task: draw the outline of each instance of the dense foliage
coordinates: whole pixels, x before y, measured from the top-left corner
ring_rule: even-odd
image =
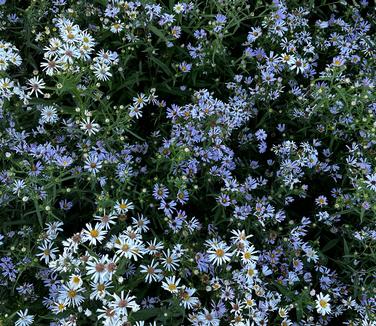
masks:
[[[102,325],[106,326],[149,325],[376,325],[376,228],[376,132],[374,8],[367,1],[219,0],[168,1],[80,0],[0,0],[0,325]]]

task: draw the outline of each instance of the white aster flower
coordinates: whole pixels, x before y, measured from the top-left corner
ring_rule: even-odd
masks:
[[[176,277],[175,275],[171,277],[166,277],[165,281],[163,282],[162,283],[162,288],[172,293],[177,293],[179,289],[180,278],[176,279]]]
[[[330,313],[331,311],[331,307],[329,303],[330,299],[330,297],[327,293],[325,296],[320,292],[321,293],[316,296],[317,297],[316,302],[316,308],[318,313],[322,315],[325,315]]]
[[[96,78],[101,81],[105,81],[110,79],[108,78],[112,76],[112,75],[110,71],[110,66],[109,66],[102,62],[96,62],[92,67],[92,69]]]
[[[27,83],[29,86],[27,89],[29,89],[29,93],[31,96],[34,92],[35,94],[35,96],[38,97],[39,93],[42,94],[43,94],[42,89],[46,88],[45,87],[45,83],[44,80],[39,78],[40,77],[34,77],[30,79],[29,79]]]
[[[32,324],[34,320],[34,315],[29,315],[28,313],[28,309],[26,309],[23,311],[21,310],[17,312],[17,314],[19,317],[19,319],[15,322],[15,326],[28,326]]]
[[[230,261],[233,254],[233,253],[229,252],[230,249],[225,243],[222,242],[218,243],[213,243],[211,246],[210,250],[208,250],[209,257],[209,261],[218,266],[222,265],[222,264]]]

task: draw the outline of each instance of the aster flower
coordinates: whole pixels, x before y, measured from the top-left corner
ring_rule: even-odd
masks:
[[[97,259],[98,258],[91,257],[86,264],[86,271],[87,275],[90,275],[91,279],[96,283],[100,282],[103,283],[109,280],[110,279],[110,275],[106,267],[107,262],[107,258],[108,257],[104,256]]]
[[[331,310],[331,305],[329,304],[330,298],[330,297],[327,293],[325,296],[320,292],[316,297],[316,308],[318,313],[322,315],[330,314]]]
[[[110,289],[113,288],[112,283],[111,281],[107,281],[103,282],[92,282],[90,283],[91,287],[90,299],[92,300],[94,299],[103,300],[106,296],[110,295]]]
[[[17,314],[19,317],[15,323],[15,326],[28,326],[33,324],[34,319],[34,315],[29,315],[28,313],[28,309],[26,309],[23,311],[21,310],[17,312]]]
[[[42,123],[49,123],[53,124],[57,122],[58,121],[58,117],[56,108],[52,106],[44,106],[41,110],[41,119]]]
[[[42,89],[46,88],[45,87],[45,83],[44,80],[37,76],[37,77],[30,78],[27,83],[27,85],[29,85],[28,89],[30,90],[29,93],[30,95],[35,94],[36,98],[40,94],[44,95],[43,94]]]
[[[163,185],[161,184],[155,184],[153,188],[153,195],[155,199],[160,200],[166,199],[169,193],[168,189]]]
[[[110,229],[112,225],[116,225],[116,220],[118,217],[116,213],[115,212],[111,212],[108,214],[107,215],[105,211],[104,212],[102,215],[96,215],[94,216],[95,220],[99,221],[101,226],[106,230],[108,230]]]
[[[83,241],[88,241],[90,245],[95,245],[102,242],[104,238],[107,233],[107,231],[103,229],[103,227],[101,223],[96,223],[94,227],[89,223],[85,225],[87,229],[84,230],[82,236]]]
[[[121,32],[124,28],[124,24],[119,21],[115,22],[111,25],[111,32],[116,33],[117,33]]]
[[[58,50],[59,55],[59,59],[62,63],[69,64],[73,64],[75,59],[79,57],[80,53],[78,49],[75,45],[71,44],[62,44],[62,45]]]
[[[133,258],[136,262],[140,256],[141,258],[145,250],[143,244],[140,240],[136,239],[131,239],[127,237],[120,237],[116,242],[114,246],[117,250],[116,252],[118,256],[127,258],[128,259]]]
[[[67,211],[68,211],[73,207],[73,203],[72,202],[67,200],[68,199],[64,199],[60,201],[59,202],[59,206],[62,210]]]
[[[80,275],[76,274],[72,274],[69,279],[69,284],[70,288],[75,289],[77,289],[81,287],[83,283],[83,281]]]
[[[376,172],[375,174],[367,175],[366,177],[367,181],[366,179],[365,183],[370,190],[371,188],[371,190],[376,192]]]
[[[129,115],[131,118],[135,118],[138,119],[142,117],[142,111],[140,106],[136,104],[135,105],[131,105],[129,108]]]
[[[320,206],[318,207],[323,207],[327,205],[328,204],[327,199],[325,196],[322,195],[318,197],[318,199],[317,197],[315,201],[316,205]]]
[[[345,61],[342,57],[336,56],[338,57],[334,57],[333,60],[332,65],[335,67],[340,67],[344,65]]]
[[[161,273],[162,273],[162,270],[158,268],[158,264],[153,260],[152,261],[150,264],[151,265],[140,265],[141,270],[142,271],[140,272],[145,274],[145,281],[148,283],[156,282],[161,280],[163,277]]]
[[[157,239],[155,238],[151,241],[147,242],[147,247],[145,249],[146,252],[151,255],[157,254],[158,252],[164,248],[163,243],[161,242],[157,242]]]
[[[201,311],[200,311],[197,317],[198,321],[199,321],[205,325],[212,326],[219,326],[220,324],[220,320],[216,312],[214,311],[209,311],[209,310],[205,308]]]
[[[74,288],[70,285],[62,285],[62,286],[59,292],[59,299],[66,303],[69,307],[75,307],[80,305],[84,301],[84,297],[80,294],[84,291],[83,290],[82,288]]]
[[[126,295],[124,291],[121,291],[119,296],[115,292],[112,296],[114,301],[110,301],[109,306],[118,314],[127,316],[128,314],[127,308],[128,309],[129,309],[133,312],[139,311],[140,307],[135,301],[136,297],[135,296],[131,296],[129,291]]]
[[[58,249],[53,247],[53,243],[48,241],[44,241],[38,248],[41,252],[36,255],[40,257],[40,260],[44,260],[45,263],[48,264],[50,260],[54,260],[56,257],[55,253],[58,252]]]
[[[168,271],[175,271],[179,265],[179,261],[180,261],[179,257],[173,252],[171,252],[169,248],[168,248],[166,252],[163,252],[163,256],[161,259],[162,266]]]
[[[133,209],[134,207],[133,203],[128,201],[127,199],[122,199],[121,201],[117,201],[114,207],[118,214],[124,214],[128,212],[128,211]]]
[[[51,308],[52,312],[56,313],[57,314],[58,314],[66,310],[68,306],[68,304],[67,303],[62,301],[57,301],[59,302],[54,302]]]
[[[104,319],[104,323],[111,325],[112,324],[118,324],[121,322],[120,319],[119,313],[112,308],[106,306],[102,306],[104,307],[97,309],[98,314],[98,318],[99,320]]]
[[[132,218],[132,224],[136,227],[141,231],[143,232],[147,232],[149,229],[150,220],[149,219],[145,217],[141,214],[140,216],[139,214],[137,218],[133,217]]]
[[[107,64],[103,62],[96,62],[92,67],[92,69],[96,78],[101,81],[107,81],[112,75],[112,73],[110,71],[111,67]]]
[[[90,136],[95,135],[100,129],[100,127],[98,123],[95,123],[95,119],[91,121],[90,117],[86,117],[80,124],[80,129],[85,131],[84,132],[84,133],[89,135]]]
[[[247,279],[247,280],[251,282],[251,284],[253,283],[253,279],[257,276],[258,272],[256,268],[256,264],[254,263],[248,263],[244,268],[245,275]]]
[[[176,279],[176,276],[171,276],[173,277],[167,277],[166,276],[165,281],[162,282],[162,288],[172,293],[178,293],[179,289],[180,278]]]
[[[90,155],[86,158],[84,168],[90,172],[94,175],[96,175],[102,167],[102,163],[97,155],[93,154],[95,155]]]
[[[254,246],[252,245],[245,245],[243,249],[237,253],[237,254],[241,256],[242,263],[246,264],[255,262],[258,260],[258,256],[255,254],[259,252],[257,251],[256,251]]]
[[[312,247],[307,246],[302,249],[305,251],[305,255],[307,258],[307,260],[308,262],[313,261],[316,263],[319,259],[319,258],[316,251],[311,248]]]
[[[232,239],[234,243],[240,243],[246,245],[247,247],[249,243],[248,239],[254,236],[252,235],[247,235],[245,231],[246,230],[233,230],[230,232],[234,235],[230,238]]]
[[[185,74],[186,73],[190,72],[192,67],[192,64],[187,63],[184,61],[181,63],[180,63],[178,67],[181,72]]]
[[[301,58],[296,57],[292,57],[290,61],[289,60],[290,69],[296,71],[296,73],[303,73],[306,68],[307,65],[305,61]]]
[[[224,263],[226,263],[230,261],[233,254],[232,252],[228,252],[230,251],[230,247],[229,247],[223,242],[218,242],[220,243],[215,243],[211,244],[209,249],[207,252],[209,255],[209,261],[213,263],[215,265],[220,266]]]
[[[51,76],[53,75],[61,69],[61,64],[57,57],[53,57],[55,58],[48,58],[46,62],[42,62],[41,64],[42,70],[46,72],[47,75]]]
[[[144,106],[148,101],[148,99],[145,94],[141,93],[136,96],[138,97],[133,97],[133,104],[139,107],[140,109],[144,107]]]
[[[12,189],[13,193],[18,195],[19,196],[22,189],[24,189],[26,186],[25,181],[21,179],[19,179],[14,181]]]
[[[200,300],[196,296],[192,296],[196,293],[196,289],[192,288],[184,287],[183,286],[179,292],[180,304],[180,305],[184,307],[186,309],[192,309],[200,304]]]

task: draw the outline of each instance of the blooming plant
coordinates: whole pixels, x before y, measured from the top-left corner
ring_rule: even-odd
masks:
[[[48,325],[52,326],[201,325],[376,325],[376,184],[375,11],[367,0],[340,1],[254,0],[159,1],[91,0],[0,0],[0,325]]]

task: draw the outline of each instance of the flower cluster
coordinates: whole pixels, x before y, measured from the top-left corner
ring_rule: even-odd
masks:
[[[367,0],[347,2],[278,0],[269,2],[234,0],[204,1],[44,0],[21,3],[9,0],[0,2],[0,205],[0,325],[28,326],[33,325],[65,326],[94,325],[112,326],[203,325],[211,326],[282,325],[376,325],[375,241],[376,189],[376,130],[374,13]]]

